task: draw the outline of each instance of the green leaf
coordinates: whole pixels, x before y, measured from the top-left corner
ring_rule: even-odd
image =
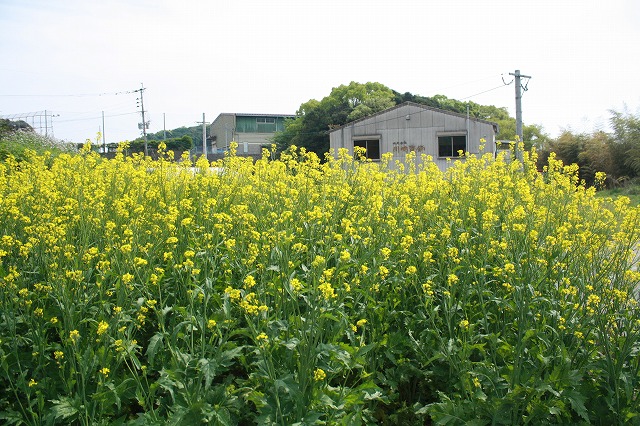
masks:
[[[0,420],[2,420],[2,424],[7,425],[18,425],[24,423],[22,415],[18,411],[8,410],[0,413]]]
[[[160,378],[156,381],[157,385],[166,391],[171,395],[171,399],[175,402],[174,388],[180,389],[184,387],[180,382],[174,380],[175,375],[173,371],[169,370],[163,368],[160,372]]]
[[[232,426],[233,424],[229,410],[223,407],[215,412],[215,417],[219,424],[225,426]]]
[[[81,405],[79,400],[73,400],[67,397],[62,397],[59,399],[50,401],[54,404],[51,408],[51,413],[55,419],[70,419],[78,415]]]
[[[574,411],[582,418],[589,423],[589,417],[588,412],[585,405],[586,397],[576,390],[571,390],[563,392],[563,393],[568,399],[571,406]]]
[[[216,361],[212,362],[209,359],[203,358],[198,361],[198,368],[204,376],[205,382],[205,389],[209,389],[213,379],[215,376],[218,369],[218,365]]]
[[[300,340],[296,338],[292,338],[282,343],[286,348],[290,350],[294,350],[300,342]]]
[[[339,322],[340,321],[339,318],[332,314],[328,312],[325,312],[319,317],[329,319],[335,322]]]
[[[158,351],[164,347],[163,341],[164,333],[159,332],[150,338],[149,344],[147,348],[146,355],[150,365],[153,365],[153,362]]]
[[[244,351],[244,346],[239,346],[225,351],[220,355],[219,359],[220,366],[227,367],[233,364],[231,361],[236,358],[242,355],[243,349]]]

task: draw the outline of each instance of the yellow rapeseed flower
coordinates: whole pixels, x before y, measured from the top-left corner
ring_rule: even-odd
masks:
[[[320,368],[317,368],[314,372],[314,380],[317,381],[321,381],[325,379],[326,378],[326,374],[324,370]]]
[[[105,321],[104,320],[99,322],[96,333],[99,336],[103,334],[108,330],[109,326],[109,324]]]
[[[290,284],[293,291],[298,292],[302,288],[302,284],[301,281],[296,278],[292,278],[290,281]]]
[[[457,275],[453,274],[449,274],[447,278],[447,283],[450,287],[451,286],[459,281],[459,277]]]
[[[391,251],[388,247],[384,247],[380,249],[380,253],[383,259],[386,260],[388,259],[391,253]]]
[[[145,266],[149,263],[148,262],[146,259],[138,257],[135,257],[134,260],[134,264],[139,267],[141,266]]]
[[[248,275],[244,280],[243,282],[244,286],[246,289],[250,289],[256,285],[256,283],[255,279],[252,275]]]
[[[225,287],[224,293],[228,295],[228,296],[232,301],[236,301],[240,299],[241,297],[241,292],[239,289],[235,289],[230,286],[229,285],[226,289]]]

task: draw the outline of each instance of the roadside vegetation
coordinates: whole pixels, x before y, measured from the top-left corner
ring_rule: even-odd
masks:
[[[33,152],[39,155],[43,155],[47,153],[52,156],[56,156],[62,153],[71,153],[76,151],[75,146],[35,133],[29,128],[19,128],[15,129],[8,124],[4,126],[0,121],[0,161],[6,160],[8,157],[12,157],[18,161],[25,161],[30,154],[27,152]]]

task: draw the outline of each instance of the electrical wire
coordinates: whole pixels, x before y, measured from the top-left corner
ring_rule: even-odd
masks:
[[[470,96],[459,99],[459,100],[463,100],[471,98],[491,91],[496,90],[500,88],[505,87],[504,83],[503,85],[498,86],[491,89],[486,90],[475,94]]]
[[[130,94],[140,91],[139,90],[127,91],[113,92],[109,92],[90,94],[0,94],[0,97],[90,97],[113,96],[125,94]]]
[[[83,121],[100,119],[102,118],[101,114],[100,116],[91,117],[79,118],[72,119],[56,120],[56,123],[70,122],[79,121]],[[122,116],[135,114],[139,114],[139,112],[135,111],[137,112],[129,112],[118,114],[105,115],[104,118],[108,118]]]

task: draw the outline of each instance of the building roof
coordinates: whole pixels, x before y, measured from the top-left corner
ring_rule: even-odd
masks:
[[[407,101],[405,102],[373,114],[353,121],[341,126],[331,129],[329,133],[337,131],[354,124],[383,114],[393,110],[408,106],[413,106],[424,110],[431,111],[463,118],[466,119],[468,115],[432,107],[414,102]],[[496,133],[498,133],[498,125],[497,123],[469,116],[469,120],[492,125]]]
[[[222,116],[226,116],[253,117],[295,117],[295,114],[278,114],[258,113],[220,113],[218,117]]]
[[[236,113],[233,115],[240,116],[250,116],[269,117],[295,117],[295,114],[277,114],[251,113]]]

